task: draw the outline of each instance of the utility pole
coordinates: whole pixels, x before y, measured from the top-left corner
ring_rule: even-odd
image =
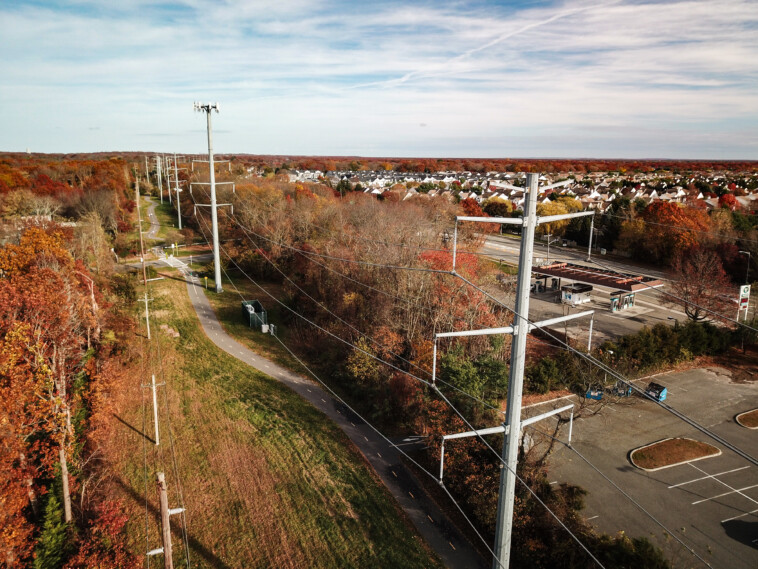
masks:
[[[157,482],[161,512],[162,547],[151,550],[146,553],[148,558],[155,555],[164,554],[164,569],[173,569],[172,545],[171,540],[170,515],[181,514],[185,511],[184,507],[169,509],[168,504],[167,487],[164,472],[157,472]],[[187,559],[187,567],[189,567],[189,549],[186,549]]]
[[[162,181],[162,176],[161,159],[160,155],[156,155],[157,180],[159,188],[160,196],[160,203],[163,204]]]
[[[592,216],[591,219],[591,224],[589,237],[588,252],[588,256],[586,260],[588,262],[592,261],[591,260],[591,253],[592,243],[594,228],[594,216]]]
[[[157,472],[157,481],[159,494],[161,514],[162,537],[164,561],[164,569],[173,569],[172,548],[171,540],[170,517],[170,512],[168,506],[167,487],[164,472]]]
[[[595,214],[595,210],[549,216],[537,216],[538,174],[528,174],[526,199],[523,218],[509,218],[466,216],[457,216],[453,239],[453,273],[455,275],[457,239],[457,225],[459,221],[521,225],[522,231],[514,324],[510,327],[436,334],[433,355],[432,381],[435,385],[436,369],[436,339],[440,337],[469,336],[488,334],[513,334],[508,396],[504,426],[476,431],[472,434],[481,435],[505,431],[506,435],[504,442],[502,461],[505,467],[501,470],[493,569],[508,569],[509,564],[514,507],[517,464],[521,426],[521,408],[526,342],[529,331],[581,317],[593,316],[594,310],[555,318],[535,323],[529,322],[529,302],[535,229],[536,225]],[[567,180],[546,186],[543,190],[564,186],[571,182]],[[507,186],[513,189],[524,190],[514,186]]]
[[[141,259],[142,265],[144,286],[146,287],[147,283],[144,248],[142,226],[140,203],[139,181],[137,178],[135,185],[136,200],[138,215],[138,221],[140,244]],[[148,337],[149,339],[149,332]]]
[[[505,422],[508,427],[508,432],[504,440],[503,455],[505,466],[501,472],[494,553],[495,557],[493,568],[498,569],[501,563],[505,569],[509,567],[515,495],[516,475],[521,425],[521,409],[526,343],[529,330],[528,320],[534,237],[536,222],[536,207],[538,191],[538,174],[527,174],[527,185],[528,191],[525,203],[515,313],[517,330],[513,337],[508,394]]]
[[[150,340],[151,336],[149,320],[149,315],[148,302],[152,300],[148,298],[147,294],[147,290],[145,290],[144,295],[144,299],[140,301],[145,302],[145,314],[147,334],[147,339]]]
[[[171,194],[170,177],[170,154],[168,157],[164,155],[163,159],[165,164],[166,174],[166,183],[168,199],[170,204],[174,202]]]
[[[178,229],[181,230],[182,228],[182,223],[180,209],[180,204],[179,193],[181,190],[178,184],[178,169],[177,165],[176,154],[174,154],[175,185],[176,197],[177,212],[178,224]]]
[[[153,407],[155,434],[155,445],[158,446],[160,441],[159,438],[158,406],[157,399],[157,388],[155,376],[156,375],[152,374],[152,378],[151,387],[152,389]]]
[[[147,283],[145,259],[144,247],[142,231],[142,225],[140,205],[139,181],[137,179],[136,182],[135,187],[138,216],[138,221],[140,241],[140,247],[144,285],[145,289],[144,293],[145,313],[147,336],[149,341],[151,338],[149,319],[149,311],[148,304],[149,300],[147,294]]]
[[[215,185],[215,172],[212,142],[212,134],[211,113],[214,109],[218,114],[219,110],[219,103],[209,104],[202,104],[197,101],[194,105],[194,110],[206,112],[207,118],[207,128],[208,148],[210,179],[211,207],[213,247],[216,290],[217,294],[223,292],[221,277],[220,256],[219,248],[218,225],[217,207]]]

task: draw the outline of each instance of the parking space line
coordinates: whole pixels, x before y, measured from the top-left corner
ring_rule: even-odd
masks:
[[[725,523],[734,520],[756,513],[758,513],[758,509],[757,509],[750,512],[744,513],[734,517],[723,520],[719,523]]]
[[[691,480],[684,482],[679,483],[674,485],[668,486],[669,489],[675,488],[681,486],[695,482],[701,481],[710,478],[714,478],[718,476],[730,473],[735,472],[749,468],[750,466],[746,466],[723,472],[715,474],[712,474]],[[691,466],[693,464],[689,463]]]
[[[740,490],[735,489],[718,478],[713,478],[713,480],[721,484],[732,491],[729,493],[738,493],[745,498],[754,503],[758,505],[758,501],[744,494],[742,494],[742,490],[746,490],[750,488],[744,488]],[[693,464],[689,463],[692,467],[704,474],[708,474],[704,471]],[[752,487],[758,486],[757,485]]]
[[[758,503],[757,501],[749,497],[742,493],[743,491],[758,487],[758,483],[754,485],[750,486],[739,489],[731,489],[731,491],[715,496],[693,502],[692,501],[692,505],[694,505],[712,500],[726,496],[732,494],[737,493],[741,495],[754,503]],[[725,486],[729,487],[728,485],[724,484]]]

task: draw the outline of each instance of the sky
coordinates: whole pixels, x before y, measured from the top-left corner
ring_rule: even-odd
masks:
[[[145,0],[9,0],[0,3],[0,151],[65,152],[125,151],[207,153],[204,114],[193,112],[193,101],[219,102],[220,113],[212,115],[215,152],[223,153],[408,157],[497,157],[758,159],[758,0],[582,0],[460,1],[194,0],[153,2]]]

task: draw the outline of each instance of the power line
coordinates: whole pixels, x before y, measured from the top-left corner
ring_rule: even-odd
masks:
[[[477,433],[478,437],[492,453],[496,456],[498,460],[528,491],[558,522],[593,560],[596,564],[602,568],[604,567],[582,542],[578,538],[539,497],[529,486],[506,462],[492,447],[484,438],[482,435]],[[428,382],[410,374],[406,371],[400,369],[393,365],[383,361],[362,349],[326,331],[328,333],[343,342],[382,362],[391,367],[433,388],[443,400],[453,411],[470,429],[475,430],[471,424],[459,410],[442,394],[440,390],[433,386]],[[221,247],[228,259],[254,284],[275,301],[289,310],[293,313],[319,329],[325,330],[319,326],[285,305],[264,289],[240,268],[223,247]],[[498,564],[502,566],[499,560],[495,557]]]
[[[723,445],[754,465],[758,467],[758,460],[727,441],[709,429],[703,426],[674,408],[650,396],[642,389],[635,385],[627,378],[590,354],[580,351],[561,340],[546,328],[540,328],[543,332],[554,340],[567,348],[575,354],[586,360],[631,388],[636,392],[679,418],[686,423]],[[508,308],[497,299],[461,275],[456,275],[499,304]],[[535,324],[514,311],[514,316],[520,319],[525,324],[530,325]]]
[[[580,458],[598,474],[609,483],[617,490],[628,500],[649,518],[677,541],[695,557],[708,567],[712,569],[712,566],[701,556],[676,535],[676,533],[670,530],[642,505],[612,480],[582,454],[573,446],[539,429],[533,425],[528,425],[527,427],[545,436],[562,445],[574,453]]]
[[[595,358],[589,358],[580,352],[572,348],[566,344],[565,345],[567,350],[572,351],[581,355],[590,363],[594,365],[600,369],[604,369],[606,371],[610,371],[612,375],[620,379],[625,382],[628,382],[628,380],[615,372],[597,360],[593,361]],[[667,404],[662,406],[679,415],[677,416],[686,422],[688,422],[691,426],[695,426],[694,421],[690,422],[692,420],[672,408],[668,408]],[[312,255],[321,256],[325,258],[331,258],[342,261],[345,261],[345,259],[338,258],[326,255],[322,255],[309,251],[305,251],[299,250],[300,251]],[[390,265],[386,265],[374,264],[376,266],[382,266],[388,268],[405,268]],[[478,289],[483,293],[485,292],[469,281],[466,281],[471,285]],[[295,250],[299,249],[293,247],[284,245],[280,243],[277,244],[282,245],[287,248]],[[497,303],[511,310],[510,308],[504,305],[498,300],[493,298]],[[749,457],[749,455],[742,454],[741,456],[749,460],[753,457]],[[702,431],[712,437],[712,433],[706,430]],[[730,446],[729,444],[722,440],[718,442],[720,442],[726,446]],[[270,242],[276,242],[272,240],[264,237],[263,237],[262,238]],[[559,341],[558,339],[553,336],[553,339]],[[523,318],[517,314],[518,317],[523,319]],[[734,451],[739,454],[741,454],[738,451]],[[635,389],[640,392],[639,388]],[[524,319],[525,320],[528,322],[528,319]],[[732,450],[736,450],[733,447]],[[239,222],[237,222],[240,226]]]
[[[640,388],[630,383],[628,379],[624,377],[619,373],[613,370],[592,356],[578,351],[552,334],[546,329],[540,329],[547,335],[571,351],[586,359],[604,371],[633,388],[638,393],[649,399],[678,417],[703,433],[724,445],[731,450],[744,458],[750,462],[758,466],[758,461],[750,455],[743,451],[675,409],[660,401],[658,401],[648,395]],[[518,314],[514,310],[461,275],[457,273],[453,273],[467,283],[498,304],[513,312],[515,316],[529,324],[535,324],[528,319]],[[280,246],[302,252],[303,250],[281,243],[276,242],[263,236],[260,237],[267,241],[273,242]],[[408,268],[374,263],[369,263],[374,266],[380,266],[384,268]],[[316,253],[311,253],[319,257],[332,258],[336,260],[346,260]],[[432,270],[426,272],[433,272],[451,274],[450,271]],[[752,330],[756,329],[748,326]],[[229,257],[228,253],[224,252]],[[341,341],[348,343],[341,339]]]

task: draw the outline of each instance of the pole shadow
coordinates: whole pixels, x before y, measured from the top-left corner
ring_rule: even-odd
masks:
[[[201,556],[209,566],[215,569],[231,569],[231,567],[224,562],[188,532],[187,537],[191,554],[193,553]],[[115,481],[126,493],[130,498],[136,501],[140,505],[145,503],[145,496],[139,493],[118,477],[115,477]],[[148,503],[148,509],[153,518],[156,523],[160,523],[160,511],[152,504]],[[179,537],[177,529],[172,530],[172,544],[174,551],[178,551]]]
[[[114,413],[112,413],[112,416],[125,426],[134,432],[143,437],[148,441],[155,444],[155,441],[145,433],[144,433],[130,424]]]

